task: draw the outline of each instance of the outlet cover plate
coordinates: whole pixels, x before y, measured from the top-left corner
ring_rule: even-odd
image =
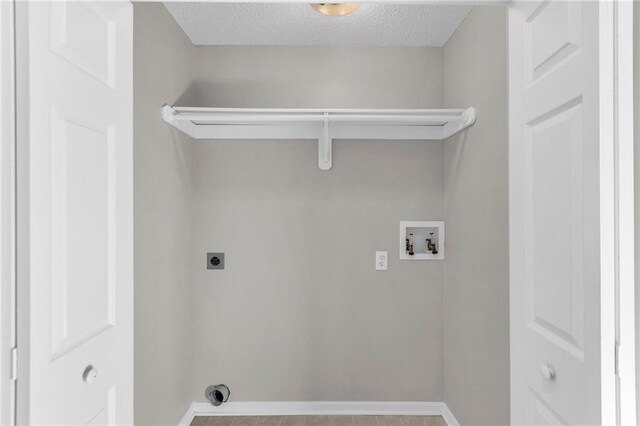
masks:
[[[384,271],[388,270],[388,252],[386,251],[376,251],[376,259],[375,270],[380,271]]]

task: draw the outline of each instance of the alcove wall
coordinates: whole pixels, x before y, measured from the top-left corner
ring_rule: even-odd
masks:
[[[506,232],[506,16],[503,7],[475,7],[445,47],[193,47],[161,3],[135,3],[135,157],[136,351],[136,424],[177,424],[191,401],[204,401],[204,388],[211,383],[228,383],[235,401],[309,400],[360,401],[446,401],[464,424],[508,423],[508,318],[504,303],[508,298]],[[332,170],[318,170],[316,141],[193,141],[161,121],[159,109],[165,103],[190,106],[267,107],[403,108],[478,107],[478,122],[463,134],[449,141],[334,141]],[[398,227],[401,220],[447,220],[447,259],[443,261],[399,261],[398,256]],[[225,271],[206,270],[206,252],[226,252]],[[375,271],[375,251],[389,251],[389,271]],[[483,243],[492,253],[482,252]]]
[[[399,262],[397,255],[398,228],[400,220],[442,219],[443,181],[443,143],[435,141],[333,141],[334,168],[325,172],[317,168],[317,142],[309,140],[209,141],[193,141],[193,265],[195,298],[194,347],[194,399],[204,401],[203,389],[211,383],[224,382],[231,387],[235,400],[316,400],[439,401],[442,397],[442,262]],[[196,47],[194,79],[200,105],[226,106],[408,108],[443,106],[443,51],[439,48],[408,48],[314,47]],[[204,258],[206,251],[226,252],[226,270],[206,271]],[[374,271],[376,250],[387,250],[391,254],[388,272]]]
[[[444,331],[444,400],[462,424],[504,425],[510,423],[509,408],[510,395],[509,340],[508,210],[507,55],[507,12],[505,7],[474,7],[444,48],[445,85],[444,96],[446,108],[461,104],[477,106],[479,120],[464,132],[449,139],[444,145],[444,213],[447,224],[447,255],[444,265],[443,319]]]

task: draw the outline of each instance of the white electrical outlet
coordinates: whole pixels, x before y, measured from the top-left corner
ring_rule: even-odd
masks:
[[[386,251],[377,251],[376,253],[375,266],[375,270],[388,270],[388,252]]]

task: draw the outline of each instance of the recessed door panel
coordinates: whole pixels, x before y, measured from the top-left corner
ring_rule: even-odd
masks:
[[[99,410],[86,424],[93,426],[104,426],[111,425],[115,424],[114,420],[115,420],[114,414],[116,409],[115,404],[115,388],[111,388],[107,393],[107,397],[103,406]]]
[[[52,112],[51,150],[52,232],[52,296],[53,358],[58,357],[113,325],[114,315],[115,255],[114,251],[115,233],[115,207],[114,130],[112,126],[101,127],[84,122],[78,117],[73,118],[65,116],[53,107]]]
[[[560,345],[578,357],[582,357],[584,311],[582,282],[583,260],[582,192],[584,184],[582,174],[582,104],[573,102],[562,108],[556,109],[554,113],[527,125],[526,148],[528,152],[528,171],[526,175],[527,195],[527,256],[529,261],[530,279],[528,283],[530,328]]]
[[[529,401],[530,418],[532,418],[535,425],[547,425],[552,426],[568,425],[568,423],[564,420],[550,407],[532,390],[530,388]]]
[[[78,1],[70,1],[66,2],[51,2],[51,49],[59,55],[97,79],[111,86],[115,85],[114,74],[116,40],[115,35],[116,26],[114,22],[103,17],[99,9],[92,2]]]
[[[529,76],[529,81],[534,81],[561,63],[568,57],[578,51],[582,42],[582,9],[581,2],[559,1],[544,1],[538,6],[528,18],[525,25],[528,62],[526,71]]]

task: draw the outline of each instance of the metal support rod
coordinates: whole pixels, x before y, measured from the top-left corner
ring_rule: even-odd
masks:
[[[465,109],[317,109],[295,108],[222,108],[200,107],[187,107],[173,106],[172,109],[178,113],[251,113],[262,114],[266,113],[275,114],[322,114],[326,113],[333,114],[365,114],[406,115],[456,115],[464,113]]]
[[[178,112],[173,115],[173,120],[187,120],[204,124],[249,123],[262,124],[278,122],[322,122],[326,121],[335,122],[372,123],[385,124],[390,123],[413,124],[427,124],[442,125],[448,122],[462,122],[466,119],[463,115],[443,116],[401,115],[387,115],[381,114],[361,115],[363,114],[355,115],[346,114],[340,115],[330,115],[329,113],[319,114],[305,114],[301,115],[293,114],[255,114],[211,113],[207,114],[197,113],[182,113]]]

